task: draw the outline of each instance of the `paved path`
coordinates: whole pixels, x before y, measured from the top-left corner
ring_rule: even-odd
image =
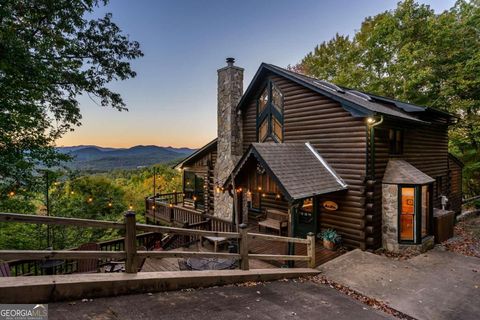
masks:
[[[347,286],[365,295],[385,302],[391,307],[406,314],[418,319],[463,319],[480,319],[480,259],[437,249],[435,249],[408,260],[398,261],[370,253],[357,250],[352,251],[319,267],[328,279]]]
[[[351,319],[361,320],[392,319],[387,315],[379,312],[327,286],[316,284],[309,281],[301,282],[291,280],[274,282],[247,287],[236,287],[232,286],[218,287],[189,291],[162,292],[149,295],[145,294],[96,299],[92,302],[58,303],[49,304],[49,319],[66,319],[70,320],[83,319],[183,319],[202,320],[225,319],[231,320],[238,319],[256,319],[263,320],[300,319],[305,320],[312,319],[332,319],[336,320]]]

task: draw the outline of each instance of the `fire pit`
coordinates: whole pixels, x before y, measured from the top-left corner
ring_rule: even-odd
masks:
[[[217,270],[234,269],[236,266],[236,259],[212,258],[189,258],[186,262],[187,266],[192,270]]]

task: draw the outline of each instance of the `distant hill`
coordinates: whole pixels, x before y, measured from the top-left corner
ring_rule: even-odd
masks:
[[[131,169],[143,166],[148,166],[153,164],[170,162],[174,160],[179,160],[186,157],[195,151],[195,149],[184,148],[162,147],[151,145],[145,146],[141,145],[128,148],[105,148],[92,145],[83,145],[81,146],[58,147],[57,150],[62,153],[67,154],[73,157],[72,161],[65,163],[65,165],[73,169],[92,171],[108,171],[114,169]]]

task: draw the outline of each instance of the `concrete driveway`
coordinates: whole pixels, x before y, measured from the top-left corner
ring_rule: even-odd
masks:
[[[184,319],[201,320],[224,319],[232,320],[237,319],[281,320],[307,319],[362,320],[392,319],[390,316],[375,310],[330,287],[308,281],[298,281],[288,280],[240,287],[234,286],[214,287],[206,289],[155,293],[150,295],[142,294],[96,299],[90,302],[77,301],[73,303],[66,302],[49,304],[49,319],[64,319],[68,320],[91,319]]]
[[[473,257],[469,257],[436,248],[430,251],[407,260],[400,261],[359,250],[354,250],[319,267],[327,279],[337,282],[370,297],[383,301],[393,308],[399,311],[418,319],[480,319],[480,259]]]

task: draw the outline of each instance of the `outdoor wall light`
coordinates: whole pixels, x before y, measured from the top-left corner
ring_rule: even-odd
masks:
[[[367,119],[367,123],[370,124],[371,124],[375,123],[376,120],[372,117],[368,117]]]

